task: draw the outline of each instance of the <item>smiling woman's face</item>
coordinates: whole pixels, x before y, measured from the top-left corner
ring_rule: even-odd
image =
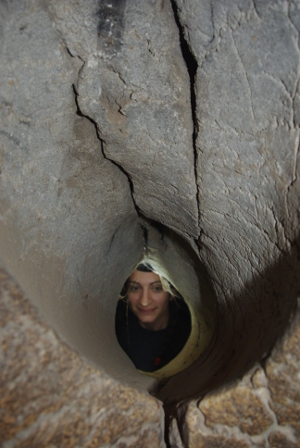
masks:
[[[129,306],[138,319],[141,326],[144,328],[154,331],[160,330],[166,328],[168,324],[169,314],[169,301],[174,298],[167,292],[163,290],[159,276],[153,272],[143,272],[136,270],[129,276],[128,285],[128,293],[127,291]]]

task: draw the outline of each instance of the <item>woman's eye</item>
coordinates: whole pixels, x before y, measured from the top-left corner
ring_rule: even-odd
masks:
[[[156,286],[158,287],[154,287],[153,290],[154,292],[158,292],[162,291],[162,287],[160,286]]]
[[[134,292],[138,290],[140,288],[137,286],[131,286],[129,290],[130,292]]]

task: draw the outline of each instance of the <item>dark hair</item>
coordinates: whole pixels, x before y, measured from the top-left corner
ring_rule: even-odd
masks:
[[[145,263],[141,263],[137,266],[136,270],[143,272],[153,272],[153,270],[152,266],[148,263],[147,263],[143,262]]]
[[[182,296],[174,286],[164,277],[154,270],[154,268],[147,262],[142,261],[144,262],[139,263],[137,267],[136,268],[137,271],[144,272],[154,272],[158,274],[162,283],[162,288],[163,286],[164,291],[169,292],[175,299],[184,300]],[[126,300],[128,283],[129,277],[124,284],[120,294],[119,297],[121,299]]]
[[[138,263],[140,264],[135,269],[141,272],[153,272],[153,268],[152,267],[149,263],[143,262],[142,263]],[[121,292],[119,296],[120,299],[127,300],[127,290],[129,277],[125,282],[122,288]]]

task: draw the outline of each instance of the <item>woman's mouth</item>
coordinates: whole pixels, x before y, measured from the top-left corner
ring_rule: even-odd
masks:
[[[138,308],[138,311],[143,314],[150,314],[154,312],[155,310],[155,308],[152,309]]]

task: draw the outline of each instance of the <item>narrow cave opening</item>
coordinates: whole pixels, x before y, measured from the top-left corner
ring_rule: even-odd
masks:
[[[182,349],[166,366],[154,372],[146,374],[155,378],[159,381],[148,390],[155,395],[160,386],[171,377],[191,366],[205,351],[209,345],[215,330],[216,299],[211,286],[207,281],[207,276],[200,264],[198,257],[194,251],[179,235],[160,224],[144,221],[142,226],[145,240],[145,246],[142,260],[158,275],[161,282],[166,284],[165,289],[174,295],[178,294],[190,319],[190,330]],[[122,289],[121,296],[123,303],[126,295],[126,290]],[[125,283],[131,278],[131,272]],[[184,382],[180,385],[184,389]]]

